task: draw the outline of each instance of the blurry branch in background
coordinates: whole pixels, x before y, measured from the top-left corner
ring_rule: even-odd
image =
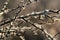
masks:
[[[5,12],[8,13],[8,12],[11,12],[13,11],[19,9],[18,13],[17,12],[15,18],[1,21],[2,22],[0,26],[2,26],[8,23],[10,23],[10,26],[7,32],[4,32],[2,30],[0,30],[0,33],[5,33],[5,35],[6,37],[9,36],[7,34],[10,34],[11,31],[10,30],[12,26],[12,24],[11,23],[15,20],[18,15],[21,11],[26,5],[29,5],[30,3],[27,3],[28,4],[22,5],[22,6],[19,6],[19,4],[18,4],[18,7],[14,8],[14,9],[7,10],[7,7],[6,7],[8,3],[8,0],[5,2],[6,4],[4,4],[4,7],[2,9],[0,13],[0,15],[3,15]],[[2,37],[0,37],[1,39],[5,40],[4,37],[3,38]],[[7,11],[9,11],[7,12]],[[6,33],[8,33],[6,34]],[[21,33],[21,32],[20,32]],[[1,35],[0,36],[1,36]]]
[[[52,37],[55,38],[59,33],[60,35],[60,32],[59,32]]]
[[[22,9],[23,11],[23,8],[31,3],[32,2],[28,1],[31,2],[24,5],[22,3],[22,6],[19,6],[19,3],[18,6],[16,8],[12,9],[9,9],[11,10],[7,12],[11,12],[17,9],[20,9],[18,13],[17,12],[15,18],[11,19],[8,19],[8,21],[9,22],[6,22],[2,23],[2,25],[6,23],[8,23],[16,19],[16,18],[21,11]],[[1,11],[0,15],[2,13],[3,16],[4,11],[5,10]],[[4,20],[0,22],[7,21],[7,20],[6,20]],[[6,6],[5,4],[4,6]]]
[[[30,22],[30,21],[23,18],[22,19],[28,23],[29,23],[35,27],[36,28],[42,31],[42,32],[46,35],[44,36],[48,38],[46,39],[53,40],[53,38],[48,34],[44,31],[43,27],[39,28],[35,25],[33,24],[35,23]],[[49,38],[50,38],[51,39],[49,39]]]
[[[11,12],[17,9],[18,9],[20,10],[16,13],[15,17],[7,20],[4,20],[0,22],[0,26],[2,26],[7,24],[10,23],[10,29],[9,27],[8,32],[4,32],[1,30],[0,29],[0,33],[8,33],[6,35],[10,33],[11,31],[10,30],[12,26],[12,24],[11,23],[17,19],[23,19],[25,22],[30,24],[35,27],[35,28],[40,30],[44,33],[45,37],[47,37],[48,40],[54,40],[55,36],[58,36],[56,35],[60,34],[60,32],[58,33],[54,36],[53,37],[47,33],[43,27],[41,25],[41,28],[37,27],[34,23],[29,20],[25,19],[32,16],[34,17],[35,16],[39,16],[39,19],[42,14],[43,16],[44,14],[45,18],[47,17],[51,19],[53,24],[54,20],[53,17],[51,17],[48,15],[50,12],[54,14],[58,14],[59,15],[60,14],[60,10],[46,10],[38,12],[33,12],[29,14],[18,16],[21,11],[22,9],[23,11],[23,8],[28,5],[32,2],[29,0],[30,2],[26,4],[25,5],[25,6],[23,5],[21,6],[17,5],[19,6],[15,8],[10,10],[10,11],[7,12]],[[5,9],[0,11],[2,12],[0,13],[4,13]],[[39,20],[45,21],[41,19],[40,19]],[[7,4],[6,3],[6,5],[7,5]],[[6,26],[4,26],[4,27],[5,27]],[[15,29],[15,31],[16,31],[16,30]],[[21,32],[20,31],[20,33],[21,33]]]
[[[17,14],[15,17],[15,18],[12,19],[6,20],[4,22],[2,20],[0,26],[2,26],[15,20],[15,19],[22,19],[22,18],[26,18],[31,16],[44,15],[48,17],[51,18],[50,16],[47,15],[48,13],[51,12],[55,14],[55,13],[58,13],[58,15],[60,10],[57,10],[57,11],[56,10],[45,10],[45,11],[41,11],[41,12],[33,12],[31,14],[27,14],[25,17],[24,15],[19,16],[18,18],[17,16],[20,11],[18,13],[16,13]],[[47,13],[45,13],[46,11]],[[52,17],[52,18],[54,18]],[[18,7],[19,8],[19,7]],[[16,9],[17,9],[17,8]],[[13,9],[14,10],[14,9]]]
[[[41,15],[45,15],[47,17],[52,18],[54,18],[47,15],[49,12],[60,14],[59,13],[60,10],[55,11],[57,10],[47,10],[39,12],[33,12],[30,14],[25,15],[27,16],[22,15],[18,17],[17,17],[19,13],[21,10],[17,13],[16,12],[17,16],[16,14],[15,18],[4,21],[0,23],[0,26],[3,26],[4,25],[12,22],[16,19],[22,19],[26,22],[29,23],[38,29],[42,31],[49,40],[53,40],[56,35],[60,33],[58,33],[53,37],[52,38],[49,34],[48,35],[42,27],[42,29],[38,28],[35,24],[34,26],[34,22],[33,24],[31,21],[24,19],[31,16],[35,16],[39,15],[37,16]],[[15,9],[19,8],[21,7],[18,7]],[[2,32],[5,33],[7,32]],[[14,8],[13,10],[15,10]],[[51,20],[52,20],[52,19],[51,18]]]

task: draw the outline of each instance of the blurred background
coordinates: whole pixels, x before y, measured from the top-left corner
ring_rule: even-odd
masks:
[[[25,6],[25,8],[20,12],[18,16],[29,14],[33,12],[37,12],[42,11],[47,9],[56,10],[54,9],[60,10],[60,0],[30,0],[31,2],[29,5]],[[46,23],[43,25],[47,27],[46,28],[44,27],[48,33],[52,35],[53,36],[59,32],[60,32],[60,18],[59,18],[55,18],[57,19],[54,23],[50,24]],[[19,5],[20,6],[22,6],[22,4],[25,4],[29,2],[29,0],[9,0],[8,4],[6,5],[7,9],[11,9],[10,10],[15,8]],[[4,14],[0,16],[0,19],[1,21],[6,19],[7,20],[9,18],[14,18],[14,17],[18,11],[20,9],[13,11],[12,12],[4,13]],[[4,6],[4,2],[8,1],[6,0],[0,0],[0,11]],[[60,39],[60,35],[57,35],[56,38],[58,40]],[[56,15],[57,16],[59,15],[55,14],[51,14],[54,16]],[[17,37],[18,39],[15,40],[22,40]],[[27,32],[29,31],[27,31],[26,35],[28,33],[32,31]],[[35,40],[35,39],[29,39],[31,40]],[[36,40],[40,40],[41,39],[37,39]],[[30,36],[30,34],[27,35]],[[34,20],[37,21],[39,20]],[[16,39],[11,39],[14,40]],[[59,16],[60,17],[60,14]],[[33,20],[33,19],[32,18],[32,20]],[[23,25],[23,24],[22,23],[22,25]],[[33,33],[32,32],[32,34],[33,34]],[[37,37],[36,36],[36,38],[37,38]],[[27,40],[28,40],[28,39],[27,38]],[[42,38],[42,40],[43,40],[43,39]]]

